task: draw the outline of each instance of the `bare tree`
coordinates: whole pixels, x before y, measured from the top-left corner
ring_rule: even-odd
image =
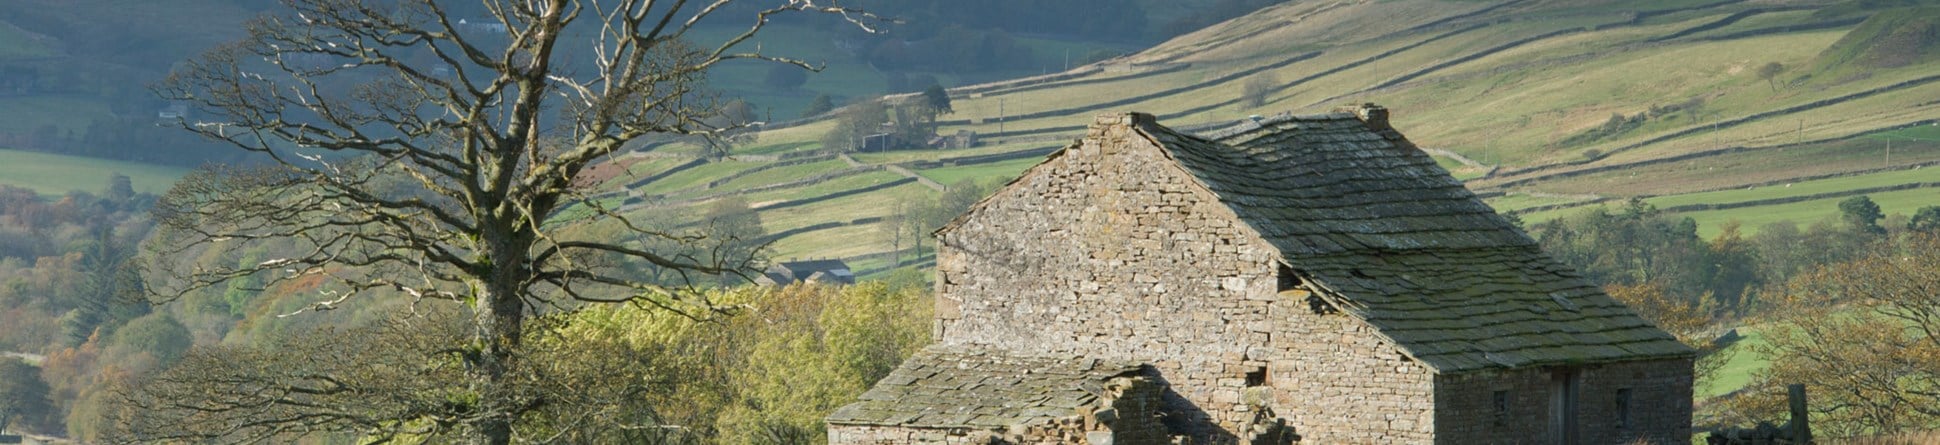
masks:
[[[1269,96],[1273,91],[1278,82],[1271,74],[1261,74],[1248,78],[1242,86],[1241,102],[1246,108],[1257,108],[1265,105]]]
[[[838,111],[839,114],[835,126],[822,136],[821,142],[824,149],[835,149],[848,152],[859,151],[862,147],[864,138],[882,130],[882,125],[888,123],[889,108],[881,99],[866,99],[846,106]]]
[[[894,267],[900,267],[904,264],[902,246],[905,234],[912,231],[908,228],[916,224],[920,216],[916,215],[919,197],[903,196],[895,199],[892,209],[876,227],[891,237],[892,247],[892,263]]]
[[[432,434],[462,434],[474,443],[505,444],[515,440],[513,420],[547,402],[523,399],[512,388],[528,318],[542,311],[592,303],[628,303],[702,316],[718,309],[695,292],[629,277],[621,265],[630,261],[695,274],[738,274],[749,268],[748,260],[667,254],[643,248],[649,238],[706,243],[705,236],[656,231],[596,202],[577,175],[630,140],[650,135],[711,135],[733,129],[709,125],[718,107],[700,87],[704,73],[728,59],[758,59],[807,66],[804,62],[745,51],[742,46],[778,13],[834,14],[867,28],[872,17],[831,0],[774,0],[744,18],[752,24],[717,45],[698,46],[685,40],[700,23],[744,8],[729,7],[732,0],[481,0],[465,14],[440,0],[283,0],[285,12],[250,22],[247,38],[187,62],[156,88],[167,99],[193,104],[198,121],[181,122],[182,128],[258,155],[262,167],[213,167],[193,173],[157,203],[159,256],[215,242],[296,241],[303,251],[232,269],[150,261],[167,279],[153,285],[163,301],[243,276],[264,276],[266,288],[280,281],[321,278],[333,283],[332,293],[309,308],[322,311],[371,297],[456,302],[468,309],[468,335],[449,346],[462,361],[465,394],[448,397],[464,416],[424,420],[405,409],[388,421],[430,426]],[[627,228],[627,237],[580,237],[560,214],[569,210]],[[251,438],[315,431],[307,414],[265,419]],[[190,431],[225,441],[232,431]]]

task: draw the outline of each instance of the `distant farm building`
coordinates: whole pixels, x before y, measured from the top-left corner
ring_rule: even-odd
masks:
[[[1691,440],[1692,351],[1539,250],[1532,239],[1481,201],[1388,124],[1387,110],[1370,105],[1324,115],[1267,117],[1206,137],[1180,133],[1137,113],[1100,116],[1084,138],[1061,150],[938,231],[935,345],[924,349],[828,420],[830,444],[1144,444],[1189,443],[1303,444],[1680,443]]]
[[[870,134],[863,137],[861,146],[857,150],[863,152],[880,152],[898,149],[902,143],[901,139],[894,132],[884,132],[880,133]]]
[[[836,259],[818,259],[814,260],[794,260],[775,263],[765,270],[762,275],[755,279],[755,283],[765,286],[781,286],[803,282],[829,284],[854,284],[856,278],[850,267],[843,261]]]
[[[938,149],[955,149],[972,148],[979,144],[977,133],[967,130],[959,130],[955,134],[949,135],[937,135],[932,137],[927,144],[929,148]]]
[[[164,107],[157,111],[157,119],[164,121],[173,121],[187,119],[189,110],[188,105],[181,103],[173,103]]]

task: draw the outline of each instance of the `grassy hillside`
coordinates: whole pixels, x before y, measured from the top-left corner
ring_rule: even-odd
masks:
[[[901,267],[928,271],[924,255],[912,262],[907,239],[896,255],[889,224],[901,202],[939,197],[942,183],[1007,181],[1078,136],[1094,114],[1123,110],[1149,111],[1174,128],[1211,129],[1259,114],[1322,112],[1370,101],[1390,107],[1397,127],[1493,204],[1531,223],[1638,197],[1672,215],[1691,217],[1707,238],[1735,220],[1746,235],[1783,220],[1805,226],[1835,215],[1839,201],[1866,194],[1890,216],[1940,204],[1940,83],[1940,10],[1887,2],[1838,3],[1683,0],[1600,2],[1585,0],[1446,1],[1394,0],[1354,2],[1290,1],[1156,46],[1150,50],[1054,76],[952,90],[954,113],[941,117],[941,132],[976,131],[987,145],[962,150],[919,150],[839,156],[820,150],[819,137],[835,125],[823,120],[771,129],[724,160],[683,167],[698,151],[673,143],[615,159],[631,168],[632,193],[665,198],[632,206],[630,211],[689,216],[710,199],[740,193],[759,210],[775,256],[845,258],[865,276],[880,276]],[[1741,352],[1701,395],[1709,397],[1737,389],[1764,358]],[[1261,106],[1247,106],[1245,84],[1266,82]]]
[[[1914,26],[1940,17],[1931,9],[1893,9],[1891,2],[1771,4],[1712,0],[1662,0],[1639,3],[1528,0],[1497,2],[1402,0],[1374,2],[1290,2],[1170,41],[1138,54],[1076,70],[1059,78],[957,91],[941,132],[976,131],[989,145],[970,150],[898,152],[855,156],[861,167],[896,166],[935,183],[1007,180],[1050,150],[1078,136],[1091,115],[1114,110],[1147,110],[1174,128],[1216,126],[1255,114],[1323,112],[1348,103],[1375,102],[1391,107],[1396,125],[1422,147],[1447,150],[1473,163],[1443,162],[1499,207],[1535,222],[1589,205],[1646,196],[1655,205],[1700,219],[1707,233],[1723,220],[1742,219],[1748,230],[1779,218],[1808,223],[1835,212],[1829,203],[1853,194],[1871,194],[1888,213],[1910,213],[1920,206],[1940,204],[1940,188],[1919,186],[1940,162],[1940,128],[1930,125],[1940,109],[1940,71]],[[764,213],[769,231],[787,233],[773,244],[781,257],[837,256],[879,266],[888,249],[887,232],[851,222],[888,214],[894,199],[940,193],[919,183],[867,189],[903,174],[889,169],[806,184],[788,184],[858,166],[822,161],[734,177],[723,187],[696,190],[697,185],[817,149],[828,122],[765,131],[759,143],[736,149],[737,158],[680,172],[637,188],[650,195],[685,189],[679,196],[691,204],[738,189],[767,187],[759,199],[813,199],[816,192],[840,197]],[[1271,82],[1262,107],[1246,107],[1241,85],[1258,77]],[[679,158],[690,149],[675,145],[656,147],[654,155]],[[1759,69],[1773,62],[1785,68],[1767,79]]]
[[[1873,16],[1848,33],[1826,50],[1816,62],[1819,71],[1838,71],[1844,69],[1890,68],[1931,62],[1940,57],[1940,8],[1907,8],[1891,14],[1881,14]]]

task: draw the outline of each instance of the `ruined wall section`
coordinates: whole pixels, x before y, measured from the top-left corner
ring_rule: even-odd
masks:
[[[938,254],[937,337],[941,343],[989,345],[1012,350],[1071,354],[1149,362],[1179,396],[1201,413],[1186,412],[1192,419],[1172,419],[1173,427],[1192,429],[1195,434],[1228,435],[1251,417],[1240,400],[1246,371],[1265,365],[1263,353],[1275,324],[1269,320],[1267,306],[1276,296],[1275,253],[1150,142],[1132,128],[1133,120],[1150,116],[1120,115],[1103,117],[1082,142],[1036,168],[943,234]]]
[[[1159,420],[1163,386],[1145,377],[1121,377],[1107,383],[1104,390],[1111,396],[1100,404],[1077,407],[1067,415],[1049,423],[1011,426],[1007,428],[950,428],[892,425],[830,424],[827,429],[830,445],[988,445],[995,444],[1018,445],[1171,445],[1170,439]]]

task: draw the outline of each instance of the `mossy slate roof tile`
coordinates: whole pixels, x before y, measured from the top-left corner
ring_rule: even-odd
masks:
[[[1403,351],[1442,373],[1498,368],[1574,364],[1689,357],[1693,352],[1542,252],[1533,240],[1488,206],[1397,131],[1384,125],[1386,110],[1371,107],[1322,115],[1280,115],[1201,135],[1184,134],[1158,124],[1148,115],[1131,114],[1119,122],[1129,122],[1280,252],[1285,263],[1324,294],[1342,300],[1343,310],[1366,321]],[[1379,121],[1363,120],[1362,113],[1383,115]]]

